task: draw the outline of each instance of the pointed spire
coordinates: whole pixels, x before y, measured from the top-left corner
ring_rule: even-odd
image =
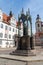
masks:
[[[11,10],[9,14],[11,17],[13,15]]]
[[[27,12],[26,10],[26,14],[29,18],[30,15],[30,12],[29,7]]]
[[[24,14],[24,9],[22,8],[21,14]]]
[[[28,15],[30,15],[30,9],[28,7]]]

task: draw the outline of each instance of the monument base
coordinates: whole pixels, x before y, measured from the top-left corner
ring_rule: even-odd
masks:
[[[32,51],[34,48],[33,37],[30,37],[30,45]]]
[[[31,51],[30,42],[30,36],[21,36],[23,37],[19,37],[18,46],[16,50],[9,54],[13,55],[26,56],[34,56],[35,54]]]
[[[11,51],[13,52],[9,54],[12,55],[22,56],[36,56],[36,54],[35,54],[30,50],[26,51],[28,50],[14,50],[16,51]]]

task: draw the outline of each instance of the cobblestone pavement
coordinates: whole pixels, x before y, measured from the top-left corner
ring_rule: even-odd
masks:
[[[0,54],[9,54],[10,52],[15,51],[16,47],[12,48],[0,48]],[[37,55],[41,55],[39,54],[43,55],[43,47],[41,46],[35,46],[35,49],[34,50],[30,50]]]
[[[13,51],[15,51],[16,47],[12,48],[0,48],[0,54],[8,54]]]
[[[0,65],[39,65],[43,65],[43,47],[39,46],[37,46],[37,48],[36,46],[34,50],[31,50],[32,52],[36,54],[36,56],[33,56],[29,57],[31,56],[27,57],[19,56],[14,56],[8,55],[9,52],[14,51],[15,51],[16,47],[12,48],[8,48],[4,49],[0,48],[0,60]],[[8,59],[10,60],[3,58],[1,58],[2,57],[10,58],[15,59],[23,60],[27,61],[25,60],[29,61],[28,64],[25,63],[27,62],[18,61],[15,60],[15,61]],[[6,54],[7,54],[7,55],[6,56]],[[37,60],[38,60],[38,61],[37,62]]]
[[[41,46],[36,46],[34,50],[31,51],[33,52],[37,55],[43,55],[43,47]]]

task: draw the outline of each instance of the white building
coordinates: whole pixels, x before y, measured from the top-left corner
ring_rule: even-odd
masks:
[[[36,29],[35,40],[36,45],[43,45],[43,22],[41,20],[40,16],[38,14],[36,20],[35,26],[36,24]]]
[[[14,35],[17,34],[18,34],[18,29],[16,27],[16,21],[17,23],[15,16],[14,18],[14,14],[13,16],[11,11],[9,16],[2,12],[2,10],[0,10],[0,47],[4,48],[8,47],[12,47],[15,46],[14,39]],[[21,30],[21,36],[23,34]]]

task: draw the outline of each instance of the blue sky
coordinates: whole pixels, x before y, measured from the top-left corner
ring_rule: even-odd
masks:
[[[30,12],[32,17],[32,25],[33,33],[35,33],[35,27],[36,17],[38,13],[43,21],[43,0],[0,0],[0,7],[4,13],[9,14],[9,13],[11,9],[17,20],[18,15],[21,11],[22,8],[24,8],[25,13],[29,7],[30,8]]]

